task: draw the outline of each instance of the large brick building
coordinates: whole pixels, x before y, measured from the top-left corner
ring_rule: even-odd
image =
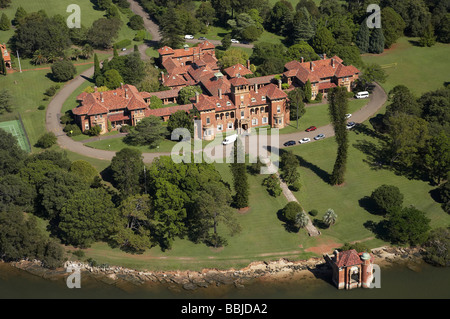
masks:
[[[281,83],[279,86],[272,83],[259,88],[257,84],[252,86],[248,80],[242,77],[238,77],[230,79],[230,93],[224,93],[219,85],[217,93],[211,96],[205,94],[197,95],[194,104],[194,108],[198,112],[201,122],[203,139],[208,140],[214,139],[216,133],[235,131],[240,134],[246,131],[250,132],[253,127],[269,126],[273,128],[284,128],[289,122],[289,110],[287,106],[287,94],[281,90]]]
[[[336,56],[329,59],[328,60],[324,54],[323,59],[309,62],[300,61],[292,61],[285,64],[285,71],[283,74],[283,81],[293,87],[304,87],[309,79],[312,93],[311,99],[314,100],[320,91],[325,97],[329,89],[338,86],[344,86],[350,92],[359,76],[360,71],[355,67],[351,65],[347,66],[343,64],[343,60]]]

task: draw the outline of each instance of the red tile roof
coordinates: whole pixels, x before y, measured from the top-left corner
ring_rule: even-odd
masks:
[[[319,90],[332,88],[338,86],[334,83],[330,82],[325,82],[323,83],[319,83],[318,87],[319,89]]]
[[[247,79],[250,85],[259,84],[270,84],[273,79],[274,79],[275,75],[268,75],[266,76],[256,77]]]
[[[126,120],[130,120],[130,116],[127,116],[123,114],[113,114],[108,116],[108,120],[111,122],[121,121]]]
[[[222,94],[230,93],[231,91],[231,84],[228,79],[227,79],[223,77],[217,79],[214,75],[212,78],[206,79],[202,79],[201,83],[204,87],[209,93],[211,95],[217,96],[218,94],[218,88],[222,89]]]
[[[265,94],[268,97],[273,100],[274,99],[280,99],[287,98],[287,94],[281,90],[279,89],[277,85],[271,83],[259,89],[259,93]]]
[[[248,85],[249,83],[246,78],[240,77],[236,77],[231,79],[230,78],[230,82],[232,86],[237,86]]]
[[[239,76],[243,76],[249,74],[253,74],[250,70],[243,66],[242,64],[238,63],[238,64],[231,66],[223,70],[230,78],[233,78]]]
[[[102,92],[87,93],[84,97],[79,96],[81,100],[81,105],[71,111],[77,115],[90,115],[107,113],[116,110],[127,109],[129,110],[144,109],[148,107],[141,95],[135,87],[131,85],[124,85],[121,87],[113,90]]]
[[[292,61],[285,64],[285,69],[288,70],[283,73],[286,77],[297,77],[301,82],[306,83],[309,79],[311,83],[320,81],[322,79],[334,77],[340,77],[351,76],[360,72],[356,67],[352,66],[346,66],[342,64],[342,59],[336,56],[331,58],[301,63],[297,61]]]
[[[173,54],[174,52],[175,51],[171,48],[167,46],[165,46],[163,47],[159,49],[158,48],[158,53],[161,55],[169,54]]]
[[[178,92],[179,92],[181,88],[178,88],[174,89],[156,92],[142,92],[141,94],[143,98],[148,98],[152,96],[155,96],[161,99],[171,98],[175,98],[178,96]]]
[[[187,81],[182,75],[173,73],[171,74],[164,75],[164,77],[163,84],[168,87],[182,86],[186,86],[187,85]]]
[[[338,259],[336,263],[336,264],[339,268],[344,267],[362,264],[363,262],[355,249],[350,250],[341,252],[338,252]]]

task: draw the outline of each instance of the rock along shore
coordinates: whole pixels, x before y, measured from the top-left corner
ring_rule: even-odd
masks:
[[[260,261],[250,263],[247,267],[240,269],[219,270],[215,269],[204,269],[200,271],[142,271],[125,268],[118,266],[104,267],[93,267],[88,264],[80,262],[68,261],[64,264],[64,268],[53,270],[43,267],[41,262],[37,260],[30,261],[26,260],[9,263],[13,266],[45,279],[56,280],[67,278],[70,274],[65,270],[70,266],[79,268],[82,276],[86,273],[99,279],[105,283],[114,285],[119,281],[124,281],[139,286],[146,283],[150,283],[168,285],[175,289],[194,290],[211,286],[232,285],[240,289],[245,288],[245,284],[255,279],[266,281],[288,281],[296,279],[309,279],[320,278],[325,280],[331,276],[330,269],[323,258],[317,257],[306,260],[292,261],[283,258],[276,261]],[[406,264],[414,270],[415,265],[422,260],[422,248],[408,248],[382,247],[371,250],[375,258],[374,263],[383,266],[401,263]]]

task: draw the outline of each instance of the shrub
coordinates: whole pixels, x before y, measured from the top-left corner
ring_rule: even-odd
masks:
[[[76,73],[76,69],[74,65],[70,61],[62,60],[54,63],[51,68],[52,70],[52,74],[55,80],[60,82],[64,82],[69,80],[73,78],[74,77]]]
[[[318,215],[318,210],[314,209],[310,211],[309,214],[314,217]]]
[[[138,15],[134,15],[130,18],[129,23],[129,27],[134,30],[140,30],[144,28],[144,21],[142,17]]]
[[[52,132],[47,132],[39,138],[36,144],[37,147],[45,148],[49,148],[50,147],[56,143],[57,139],[56,135]]]
[[[45,92],[44,94],[50,97],[55,95],[56,91],[58,90],[60,86],[59,85],[56,85],[49,87]]]
[[[82,134],[82,132],[78,125],[74,124],[68,124],[64,127],[63,131],[67,133],[68,136],[76,136]]]
[[[133,40],[139,42],[143,41],[146,35],[146,34],[145,30],[139,30],[136,34]]]
[[[126,125],[122,125],[124,126],[121,126],[120,131],[122,133],[129,133],[131,129],[130,126]]]
[[[100,135],[101,131],[101,130],[100,126],[97,126],[97,125],[93,127],[87,131],[87,134],[90,136],[96,136]]]
[[[131,40],[129,39],[126,39],[122,40],[114,44],[114,48],[119,49],[126,47],[130,45],[131,45]]]
[[[278,178],[275,174],[272,174],[264,179],[262,185],[267,187],[267,192],[268,190],[269,194],[275,197],[281,195],[282,191],[281,187],[280,186],[280,182]]]
[[[60,123],[63,124],[68,124],[72,122],[72,118],[70,114],[66,113],[60,117]]]
[[[39,105],[38,108],[38,110],[45,110],[46,108],[46,106],[44,105]]]
[[[290,186],[291,190],[296,192],[300,190],[301,188],[301,184],[299,180],[294,181]]]
[[[395,208],[401,208],[403,203],[403,195],[400,191],[398,187],[391,185],[387,185],[383,184],[372,192],[371,197],[376,204],[380,213],[385,214],[392,212]]]
[[[285,90],[289,88],[289,84],[287,83],[282,83],[282,89]]]
[[[80,250],[75,250],[77,251],[74,251],[71,253],[79,258],[81,258],[85,257],[85,255],[84,251]]]
[[[322,102],[323,96],[324,95],[320,92],[316,95],[316,99],[314,99],[318,102]]]

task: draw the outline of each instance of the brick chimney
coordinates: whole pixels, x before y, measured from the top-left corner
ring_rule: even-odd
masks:
[[[128,89],[126,87],[125,90],[125,98],[128,99],[128,92],[127,94]]]
[[[282,83],[281,79],[278,79],[278,87],[281,91],[282,87]]]
[[[251,66],[250,61],[248,58],[247,63],[247,69],[251,70],[250,69],[250,64]]]
[[[333,57],[331,60],[331,65],[334,69],[335,67],[335,60]]]
[[[301,57],[301,63],[304,63],[304,57]]]
[[[123,83],[120,83],[120,86],[122,90],[123,88]]]
[[[164,77],[164,73],[165,72],[161,71],[161,81],[163,85],[165,80]]]
[[[323,58],[325,61],[326,57],[326,53],[323,53]]]
[[[311,60],[310,65],[310,70],[313,71],[314,71],[314,64]]]
[[[196,103],[199,103],[199,92],[195,92],[195,99]]]
[[[258,93],[258,85],[259,84],[255,83],[255,93]]]
[[[335,250],[334,253],[335,257],[335,261],[336,263],[339,262],[339,254],[338,250]]]
[[[100,92],[101,103],[102,102],[104,102],[103,93],[104,92]]]
[[[222,89],[220,88],[219,87],[218,92],[219,99],[222,99]]]

